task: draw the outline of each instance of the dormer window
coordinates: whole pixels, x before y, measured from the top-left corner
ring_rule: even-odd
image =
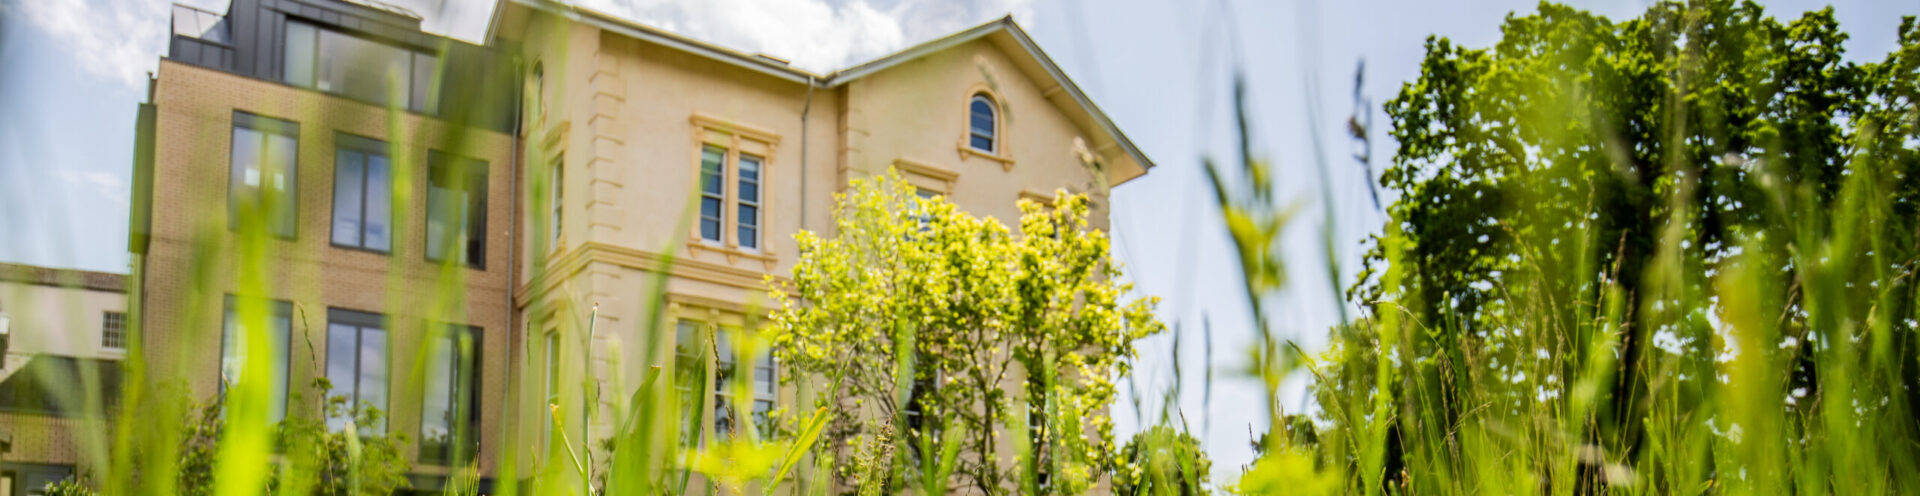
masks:
[[[997,153],[997,117],[993,102],[985,93],[975,95],[970,99],[969,140],[969,146],[975,150],[991,154]]]

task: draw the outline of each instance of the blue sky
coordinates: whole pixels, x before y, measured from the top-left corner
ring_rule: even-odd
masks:
[[[1280,313],[1272,332],[1317,350],[1335,317],[1338,299],[1325,282],[1321,202],[1335,206],[1331,234],[1343,282],[1352,279],[1364,238],[1382,222],[1367,196],[1367,178],[1350,158],[1351,144],[1342,131],[1352,109],[1353,69],[1364,57],[1376,129],[1390,125],[1378,106],[1417,74],[1422,42],[1431,33],[1477,48],[1493,44],[1506,14],[1531,12],[1538,3],[1527,0],[1436,2],[1408,0],[1283,1],[1203,0],[582,0],[583,4],[734,48],[786,57],[811,70],[828,71],[1011,13],[1159,166],[1150,174],[1116,190],[1112,204],[1115,249],[1141,293],[1160,296],[1162,320],[1185,328],[1180,360],[1186,373],[1178,406],[1214,457],[1216,476],[1236,475],[1251,456],[1248,432],[1265,421],[1259,389],[1240,372],[1252,334],[1237,269],[1201,171],[1201,157],[1233,160],[1229,68],[1236,54],[1229,39],[1238,36],[1238,58],[1249,85],[1256,152],[1280,167],[1279,197],[1305,206],[1283,245],[1297,284],[1270,302]],[[144,79],[164,50],[169,2],[140,0],[0,0],[0,261],[125,273],[133,113],[145,94]],[[1854,61],[1880,60],[1893,46],[1898,16],[1920,14],[1920,2],[1852,0],[1833,3]],[[426,29],[472,40],[482,35],[491,0],[397,0],[427,17]],[[1142,360],[1135,376],[1140,391],[1166,391],[1172,383],[1171,334],[1141,342]],[[1617,19],[1638,15],[1648,2],[1633,0],[1591,0],[1572,4]],[[1203,401],[1204,321],[1211,323],[1214,379],[1210,405]],[[1765,2],[1774,16],[1787,19],[1827,3],[1800,0]],[[1304,382],[1292,379],[1282,388],[1287,409],[1305,408]],[[1122,434],[1138,425],[1129,395],[1113,409]],[[1376,130],[1374,172],[1385,167],[1395,145]],[[1329,174],[1323,189],[1312,134],[1316,129]],[[223,13],[226,0],[182,1]],[[1143,410],[1152,416],[1160,406],[1149,400]]]

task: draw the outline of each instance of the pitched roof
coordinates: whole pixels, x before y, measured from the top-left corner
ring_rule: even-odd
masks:
[[[64,269],[0,262],[0,282],[10,282],[44,286],[71,287],[110,292],[125,292],[127,275],[123,274],[71,269]]]
[[[638,23],[585,7],[561,4],[548,0],[506,0],[496,6],[487,28],[487,40],[496,37],[510,5],[521,5],[574,21],[587,23],[598,28],[712,59],[795,83],[810,84],[823,89],[834,88],[910,61],[978,40],[985,40],[1009,55],[1020,69],[1036,82],[1051,81],[1054,85],[1041,84],[1043,96],[1064,111],[1075,124],[1104,133],[1105,137],[1088,144],[1095,154],[1118,146],[1124,159],[1117,170],[1108,171],[1114,186],[1147,173],[1155,165],[1092,100],[1038,45],[1009,15],[995,20],[824,75],[796,68],[766,56],[741,52]]]

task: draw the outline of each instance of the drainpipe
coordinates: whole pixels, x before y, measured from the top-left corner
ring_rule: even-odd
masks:
[[[808,189],[808,172],[807,168],[808,156],[808,119],[812,99],[815,87],[813,76],[809,74],[807,78],[807,92],[801,116],[801,146],[802,156],[800,160],[801,167],[801,190],[800,197],[802,201],[800,207],[801,227],[804,231],[807,227]]]
[[[524,114],[524,85],[523,60],[516,54],[512,62],[515,69],[516,81],[513,101],[515,105],[513,131],[510,137],[513,148],[510,160],[509,191],[510,208],[517,212],[520,205],[517,181],[520,173],[521,157],[525,152],[524,142],[522,138]],[[509,340],[509,364],[516,363],[515,354],[526,346],[526,336],[522,335],[521,346],[511,346],[516,327],[513,318],[516,311],[514,304],[514,294],[517,283],[515,276],[518,261],[514,258],[519,240],[513,235],[520,216],[509,213],[508,233],[505,308],[508,313],[507,329]],[[521,382],[515,380],[515,372],[524,377],[526,353],[518,353],[518,367],[510,367],[502,402],[502,417],[511,417],[512,423],[503,422],[504,433],[501,445],[510,445],[516,441],[504,439],[519,434],[521,416],[512,399],[517,385]],[[499,481],[496,473],[496,484],[513,484],[518,481]],[[505,455],[496,448],[496,456]]]

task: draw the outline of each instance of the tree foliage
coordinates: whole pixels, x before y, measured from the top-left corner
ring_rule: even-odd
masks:
[[[830,239],[805,231],[798,235],[801,253],[790,288],[774,288],[773,338],[780,362],[791,371],[782,377],[815,392],[815,405],[844,412],[826,434],[839,459],[851,460],[850,441],[879,439],[884,430],[898,445],[881,458],[896,470],[889,485],[918,481],[924,487],[964,486],[992,494],[1033,491],[1044,476],[1050,492],[1075,493],[1092,486],[1114,457],[1111,426],[1105,412],[1115,393],[1113,379],[1126,376],[1135,340],[1163,330],[1152,314],[1154,298],[1122,302],[1131,285],[1119,282],[1120,268],[1110,259],[1107,235],[1088,226],[1086,197],[1059,192],[1051,207],[1022,199],[1020,233],[1013,233],[994,219],[969,216],[941,197],[922,198],[896,174],[855,181],[846,193],[836,195],[835,228]],[[957,446],[958,456],[939,456],[947,443]],[[940,465],[951,465],[951,479],[941,477]],[[811,387],[819,379],[835,389]],[[1017,460],[1012,468],[995,460]],[[842,463],[847,471],[864,468]]]
[[[1920,31],[1911,16],[1898,24],[1899,47],[1879,63],[1849,63],[1831,8],[1782,22],[1752,2],[1657,3],[1638,18],[1617,22],[1549,2],[1532,15],[1508,17],[1495,47],[1476,49],[1429,37],[1420,75],[1386,105],[1399,148],[1381,183],[1397,193],[1384,234],[1370,239],[1365,270],[1349,294],[1370,317],[1338,328],[1317,391],[1331,435],[1329,463],[1352,466],[1358,487],[1484,488],[1461,453],[1477,448],[1529,453],[1500,462],[1539,479],[1532,488],[1635,487],[1674,493],[1717,481],[1828,481],[1852,475],[1911,487],[1920,404],[1920,369],[1916,339],[1914,266],[1920,258]]]
[[[352,425],[382,425],[383,411],[372,407],[351,408],[344,397],[324,395],[331,388],[326,379],[320,377],[312,385],[312,390],[326,398],[321,417],[296,414],[276,425],[278,460],[262,460],[258,469],[270,474],[267,493],[330,495],[367,494],[390,494],[409,485],[405,477],[411,466],[400,450],[409,443],[403,434],[354,429]],[[223,434],[223,401],[211,401],[189,408],[179,452],[182,457],[176,477],[178,495],[211,495],[216,493],[217,454]],[[348,429],[329,429],[324,418],[350,415],[352,419]],[[291,403],[300,404],[296,394]]]
[[[1190,496],[1208,494],[1207,487],[1211,465],[1197,438],[1168,425],[1158,425],[1135,434],[1121,450],[1113,482],[1115,495],[1125,496],[1173,495]]]

